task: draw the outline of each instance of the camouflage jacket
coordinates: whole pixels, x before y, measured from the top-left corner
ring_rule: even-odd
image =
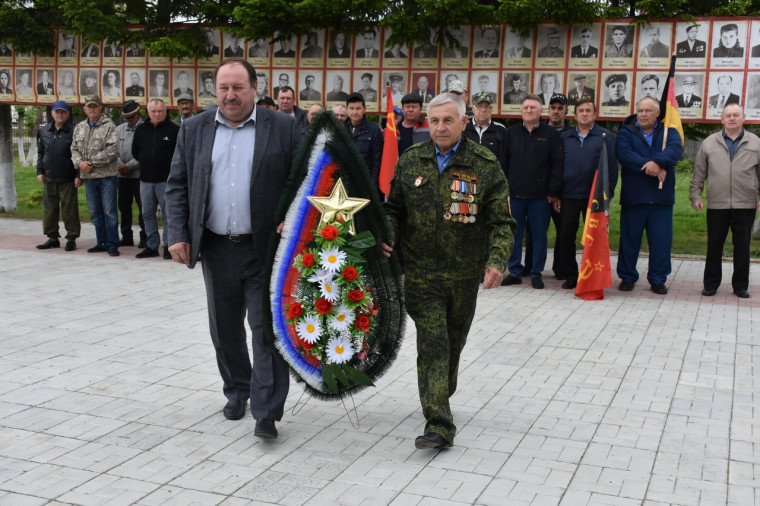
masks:
[[[118,157],[119,153],[118,147],[116,126],[108,116],[103,113],[94,126],[90,127],[87,119],[76,125],[73,135],[73,141],[71,146],[72,160],[75,168],[79,169],[79,163],[84,160],[92,163],[94,170],[88,174],[81,172],[81,179],[93,179],[118,176]]]
[[[404,258],[405,271],[408,275],[427,278],[466,279],[482,276],[486,267],[494,267],[504,272],[513,246],[513,233],[516,223],[509,213],[508,202],[509,191],[507,181],[496,156],[487,149],[463,136],[454,156],[443,171],[439,175],[433,141],[429,140],[411,147],[401,156],[396,167],[391,189],[385,208],[391,220],[395,239],[399,239]]]

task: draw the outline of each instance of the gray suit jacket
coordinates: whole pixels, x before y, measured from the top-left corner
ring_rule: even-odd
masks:
[[[205,228],[206,203],[208,198],[212,153],[216,127],[215,109],[200,114],[185,121],[180,130],[168,180],[165,196],[168,244],[188,241],[191,245],[190,268],[194,267],[202,247],[202,239]],[[256,107],[256,128],[250,194],[252,233],[257,255],[262,263],[267,257],[268,243],[281,217],[275,216],[279,201],[287,182],[300,136],[292,117],[261,107]]]

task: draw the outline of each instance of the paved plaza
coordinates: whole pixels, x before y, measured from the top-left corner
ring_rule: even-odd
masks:
[[[454,447],[439,452],[414,449],[414,439],[424,428],[417,392],[415,330],[410,321],[398,360],[376,385],[341,403],[310,399],[293,380],[278,439],[271,443],[253,437],[254,420],[227,421],[220,412],[225,402],[209,339],[202,273],[159,258],[135,260],[136,248],[123,247],[119,258],[84,251],[95,243],[91,224],[85,224],[76,252],[35,250],[44,239],[40,222],[1,219],[0,232],[0,504],[175,505],[207,504],[356,505],[551,505],[760,504],[760,400],[754,393],[760,382],[760,265],[751,266],[750,299],[737,299],[730,290],[731,265],[724,262],[724,281],[715,297],[701,297],[703,262],[675,259],[667,296],[653,295],[644,279],[631,293],[608,288],[604,301],[583,302],[546,273],[546,290],[533,290],[529,283],[481,292],[475,322],[461,362],[458,391],[451,400],[458,431]],[[638,263],[645,280],[647,258]]]

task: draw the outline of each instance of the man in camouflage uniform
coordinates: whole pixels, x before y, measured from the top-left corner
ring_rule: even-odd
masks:
[[[103,107],[99,96],[91,95],[84,98],[84,108],[87,118],[75,126],[71,151],[72,161],[75,167],[79,170],[85,186],[88,208],[96,233],[97,243],[94,247],[87,249],[89,253],[103,252],[107,251],[110,256],[118,256],[119,239],[117,205],[117,177],[119,166],[118,158],[119,154],[118,148],[116,126],[110,118],[103,113]]]
[[[479,281],[482,276],[484,289],[498,287],[513,245],[512,231],[516,224],[507,211],[508,185],[496,155],[462,135],[468,121],[463,100],[455,94],[444,93],[432,99],[428,107],[431,140],[410,147],[398,160],[389,197],[385,205],[392,223],[394,238],[399,238],[405,262],[405,291],[407,312],[416,323],[417,335],[419,394],[426,422],[424,434],[415,439],[416,448],[440,448],[452,445],[456,431],[448,399],[456,392],[459,360],[475,311]],[[384,245],[387,253],[392,247]]]

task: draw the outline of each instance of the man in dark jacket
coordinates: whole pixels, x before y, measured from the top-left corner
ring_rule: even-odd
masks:
[[[370,174],[371,180],[377,189],[379,196],[381,193],[379,187],[379,176],[384,140],[382,133],[378,125],[368,121],[365,114],[366,109],[365,100],[362,94],[355,92],[350,94],[346,104],[348,117],[344,124],[365,162]]]
[[[71,146],[74,127],[69,117],[69,105],[64,101],[55,101],[52,107],[53,120],[42,128],[38,145],[37,172],[37,180],[44,185],[43,204],[43,233],[49,238],[46,242],[37,246],[38,249],[60,248],[59,236],[59,210],[67,232],[65,250],[70,251],[76,249],[76,240],[80,234],[80,223],[77,190],[83,183],[71,160]]]
[[[413,145],[424,141],[430,139],[429,127],[426,120],[422,119],[422,101],[418,94],[406,94],[401,100],[403,117],[396,125],[397,134],[398,150],[399,155],[403,154],[406,150]]]
[[[158,249],[160,245],[157,217],[157,205],[165,213],[164,195],[179,130],[178,126],[170,121],[166,113],[166,105],[161,99],[152,99],[148,105],[148,113],[150,121],[144,123],[138,127],[134,134],[132,145],[132,156],[140,162],[140,191],[142,203],[142,211],[147,237],[147,248],[135,256],[138,258],[155,257],[159,255]],[[163,259],[172,259],[168,249],[166,230],[166,223],[164,219],[164,242]]]
[[[473,96],[473,118],[467,124],[464,131],[464,136],[489,149],[498,159],[502,169],[506,171],[505,147],[506,129],[501,123],[496,123],[491,120],[492,116],[492,97],[490,93],[486,92],[479,92]]]
[[[530,274],[532,286],[537,289],[544,288],[542,273],[546,261],[547,251],[547,234],[550,218],[550,205],[559,198],[562,181],[563,158],[561,141],[556,129],[539,121],[542,108],[538,96],[530,94],[524,99],[522,105],[522,123],[514,125],[507,130],[506,145],[506,174],[509,182],[511,211],[518,225],[515,235],[515,245],[510,258],[508,267],[509,273],[502,282],[503,286],[522,283],[521,275],[523,270],[521,245],[527,222],[530,227],[533,250],[533,262]]]
[[[636,267],[644,231],[646,231],[649,248],[649,261],[647,277],[653,292],[662,295],[667,294],[666,280],[671,271],[671,251],[673,232],[673,207],[675,200],[675,166],[681,155],[683,146],[678,132],[674,129],[667,130],[667,142],[663,148],[664,126],[658,119],[660,108],[657,99],[646,97],[639,101],[637,113],[628,117],[619,131],[616,142],[616,155],[621,167],[621,191],[620,240],[617,273],[621,280],[618,288],[622,291],[631,291],[640,277]]]
[[[594,177],[602,151],[602,146],[606,145],[607,166],[609,177],[609,191],[611,199],[617,182],[617,165],[615,157],[615,136],[608,130],[595,124],[596,108],[592,100],[585,98],[581,98],[575,108],[577,126],[566,130],[560,134],[563,145],[564,155],[563,178],[561,201],[554,202],[554,209],[560,214],[560,228],[558,226],[560,259],[560,268],[566,278],[561,288],[568,289],[576,288],[579,269],[576,256],[576,238],[581,215],[585,219],[589,196]]]

